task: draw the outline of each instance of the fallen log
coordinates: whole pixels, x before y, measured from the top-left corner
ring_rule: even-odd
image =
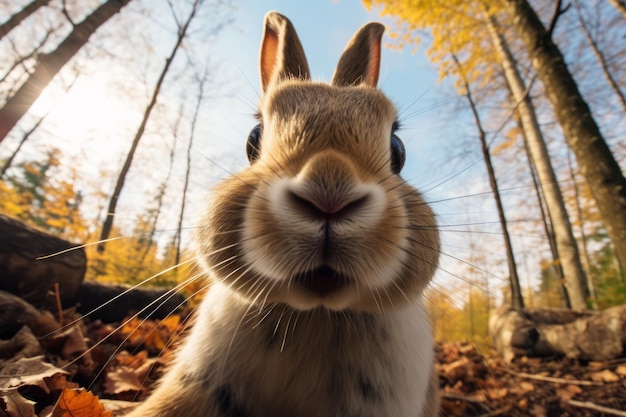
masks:
[[[118,322],[132,314],[138,313],[141,318],[148,317],[152,319],[161,319],[173,313],[185,304],[185,298],[180,294],[168,289],[160,288],[133,288],[128,286],[105,284],[89,281],[85,281],[77,294],[77,311],[84,315],[88,315],[92,319],[99,319],[106,323]]]
[[[0,214],[0,289],[17,295],[35,306],[40,306],[52,302],[56,282],[59,287],[60,297],[64,304],[71,304],[74,300],[83,280],[87,264],[85,252],[82,248],[65,251],[77,245],[28,225],[16,219]]]
[[[530,357],[561,356],[578,359],[603,361],[623,357],[626,345],[626,306],[613,307],[599,312],[544,309],[516,309],[510,306],[503,306],[492,313],[489,322],[489,332],[496,348],[506,361],[510,361],[517,357],[525,356]]]

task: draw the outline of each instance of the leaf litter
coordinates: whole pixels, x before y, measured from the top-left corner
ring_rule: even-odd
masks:
[[[171,358],[174,347],[187,323],[177,314],[163,320],[129,319],[123,326],[77,317],[75,312],[71,312],[74,317],[67,326],[53,325],[47,315],[45,328],[61,329],[45,336],[34,337],[27,324],[10,339],[0,342],[0,414],[12,417],[53,417],[84,416],[105,417],[121,415],[136,401],[146,397]],[[520,358],[508,364],[494,352],[480,352],[472,343],[440,343],[436,345],[436,370],[439,376],[441,396],[441,416],[531,416],[535,417],[570,416],[626,416],[626,377],[626,359],[609,362],[585,362],[564,358]]]

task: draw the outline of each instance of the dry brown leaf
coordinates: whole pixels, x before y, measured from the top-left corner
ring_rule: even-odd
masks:
[[[121,332],[127,339],[130,344],[135,346],[142,345],[154,351],[160,351],[166,347],[170,339],[178,328],[180,320],[180,316],[174,315],[162,321],[145,320],[137,318],[133,318],[127,321],[122,328]]]
[[[82,360],[88,367],[92,361],[90,354],[85,354],[88,350],[87,340],[83,333],[82,327],[77,326],[73,326],[72,331],[68,334],[62,349],[62,357],[70,360],[82,355]]]
[[[597,372],[591,373],[590,376],[593,381],[600,382],[616,382],[620,380],[619,376],[613,372],[607,369],[605,369],[605,370]]]
[[[7,359],[14,361],[23,358],[31,357],[39,355],[42,353],[41,345],[29,327],[25,325],[21,327],[19,331],[10,339],[0,341],[0,358]]]
[[[587,365],[591,368],[598,369],[600,369],[605,367],[608,365],[604,362],[594,361],[589,361]]]
[[[626,376],[626,365],[620,365],[615,369],[615,373],[621,376]]]
[[[171,315],[161,321],[160,326],[164,326],[165,327],[172,333],[176,332],[180,326],[180,316],[178,315]]]
[[[466,376],[468,372],[468,368],[471,366],[467,357],[461,357],[461,358],[451,363],[442,365],[438,368],[439,372],[445,376],[448,380],[455,381],[462,379]]]
[[[556,391],[556,392],[560,399],[564,401],[568,401],[570,400],[575,396],[583,392],[583,391],[580,386],[576,385],[568,385],[560,389],[559,387]]]
[[[118,394],[126,392],[132,392],[134,393],[142,391],[143,385],[135,370],[129,367],[122,366],[106,374],[105,387],[105,393],[110,394]]]
[[[467,407],[467,403],[463,401],[454,401],[443,398],[440,405],[442,411],[444,411],[445,415],[452,416],[463,416]]]
[[[129,352],[125,351],[120,352],[116,357],[116,361],[118,365],[123,366],[127,366],[133,368],[137,368],[141,366],[145,363],[148,358],[148,352],[145,350],[143,350],[132,356]]]
[[[532,383],[525,381],[520,382],[520,383],[510,387],[510,392],[513,394],[519,395],[534,391],[536,387]]]
[[[45,337],[50,335],[56,332],[62,327],[50,312],[46,311],[43,311],[32,320],[29,324],[32,328],[33,333],[38,337]]]
[[[66,388],[79,388],[79,384],[73,382],[67,381],[66,374],[56,374],[51,377],[45,379],[46,384],[51,392],[60,391]]]
[[[112,412],[105,410],[103,405],[98,401],[98,397],[83,389],[64,389],[61,394],[58,401],[53,410],[52,417],[112,417]]]
[[[541,405],[537,404],[532,407],[531,414],[534,417],[548,417],[548,415],[546,409]]]
[[[498,400],[504,398],[509,394],[509,390],[506,388],[492,388],[485,391],[489,400]]]
[[[11,417],[36,417],[35,415],[34,402],[23,397],[19,394],[17,388],[11,388],[7,389],[0,389],[0,396],[6,405],[6,413]]]
[[[52,365],[42,360],[43,356],[38,356],[32,358],[20,359],[19,361],[7,363],[0,369],[0,387],[5,389],[27,385],[31,385],[38,386],[44,390],[44,392],[49,393],[49,389],[44,380],[44,378],[52,376],[56,374],[68,374],[67,372]]]
[[[99,402],[104,406],[106,410],[111,411],[116,415],[120,415],[120,413],[123,415],[127,414],[127,412],[136,407],[137,407],[138,403],[136,402],[117,400],[103,399],[99,399]]]
[[[529,405],[529,401],[528,398],[521,398],[517,403],[517,407],[522,410],[527,410]]]
[[[535,385],[529,382],[522,381],[520,384],[520,389],[521,387],[522,392],[526,393],[527,392],[531,392],[535,390]]]

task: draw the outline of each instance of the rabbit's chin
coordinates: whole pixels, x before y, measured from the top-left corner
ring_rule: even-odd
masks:
[[[322,264],[322,266],[303,272],[295,274],[288,279],[270,278],[257,273],[256,278],[266,283],[271,282],[272,284],[264,285],[267,289],[267,293],[254,299],[247,298],[251,303],[272,303],[285,304],[297,310],[312,310],[320,307],[336,311],[348,310],[361,311],[381,311],[382,305],[375,302],[372,308],[372,299],[381,299],[381,294],[386,293],[385,285],[381,288],[375,287],[367,287],[354,278],[341,273],[326,264]],[[245,296],[249,292],[244,290],[241,295]]]

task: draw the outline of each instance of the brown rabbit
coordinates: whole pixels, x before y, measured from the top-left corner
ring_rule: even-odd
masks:
[[[281,416],[304,417],[375,417],[436,416],[438,411],[437,378],[433,370],[433,348],[430,324],[421,297],[437,266],[440,246],[435,216],[420,194],[399,176],[404,160],[404,146],[395,134],[397,110],[377,88],[383,26],[374,22],[363,26],[349,43],[340,60],[330,85],[311,81],[302,46],[290,21],[274,11],[266,16],[260,61],[263,94],[258,113],[259,122],[248,138],[249,167],[219,185],[197,235],[198,251],[213,286],[198,309],[194,326],[156,391],[129,416],[194,417],[258,417]]]

